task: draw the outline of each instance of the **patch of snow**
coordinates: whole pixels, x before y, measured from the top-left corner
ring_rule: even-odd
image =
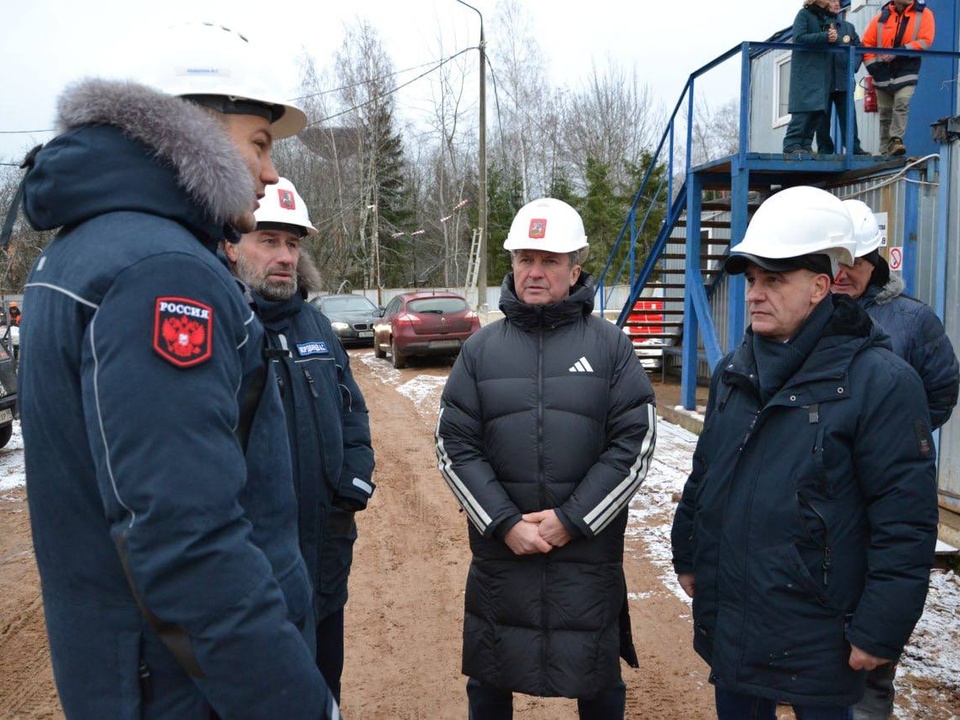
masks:
[[[422,375],[396,387],[399,392],[413,401],[421,415],[436,414],[439,404],[441,394],[446,381],[445,377]]]
[[[403,375],[400,371],[393,368],[388,361],[376,358],[373,351],[354,354],[371,372],[381,383],[395,387],[399,393],[412,400],[419,414],[423,416],[436,415],[439,406],[440,396],[446,381],[446,376],[419,375],[406,382],[401,382]]]
[[[931,577],[924,612],[901,658],[898,676],[909,675],[929,681],[943,690],[945,695],[957,696],[960,692],[960,614],[960,578],[952,571],[933,570]],[[903,698],[911,707],[909,712],[901,712],[898,707],[895,716],[903,719],[921,717],[919,712],[922,708],[906,693]]]
[[[702,411],[705,411],[705,407],[699,405],[696,411],[687,410],[683,405],[676,405],[674,409],[677,413],[685,414],[702,422],[706,419]]]
[[[0,492],[8,491],[25,485],[25,470],[23,452],[23,444],[19,418],[13,421],[13,432],[10,440],[6,446],[0,450]]]

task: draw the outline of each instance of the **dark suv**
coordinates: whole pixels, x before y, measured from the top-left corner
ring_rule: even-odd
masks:
[[[310,302],[321,311],[331,322],[333,329],[344,346],[353,345],[373,345],[373,326],[380,316],[380,310],[364,296],[351,294],[334,294],[316,297]]]
[[[10,352],[9,347],[6,343],[0,341],[0,448],[5,447],[11,438],[13,430],[13,420],[16,412],[17,392],[17,378],[15,361]]]

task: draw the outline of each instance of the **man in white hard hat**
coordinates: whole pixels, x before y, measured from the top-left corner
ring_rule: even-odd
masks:
[[[938,516],[933,441],[920,381],[911,367],[889,350],[885,336],[850,298],[829,293],[839,262],[853,263],[853,225],[843,203],[829,192],[798,186],[777,193],[760,206],[726,263],[727,273],[746,274],[751,325],[739,347],[724,358],[713,372],[705,421],[672,529],[673,561],[681,587],[693,598],[694,648],[710,666],[718,719],[775,719],[777,701],[786,701],[804,720],[847,720],[864,691],[865,673],[897,658],[922,612],[935,545]]]
[[[20,402],[32,528],[58,696],[68,718],[334,718],[339,713],[313,657],[311,586],[296,535],[297,512],[283,412],[276,383],[262,356],[263,334],[238,284],[215,254],[219,243],[253,227],[256,201],[278,178],[270,157],[271,143],[299,131],[306,121],[300,109],[276,97],[261,65],[265,55],[235,31],[212,25],[189,25],[164,33],[156,64],[168,68],[141,82],[86,79],[69,87],[59,100],[58,136],[36,155],[24,180],[24,213],[36,229],[64,228],[37,259],[24,291],[32,315],[24,326]]]
[[[622,558],[628,504],[645,477],[655,444],[656,414],[652,388],[630,342],[616,326],[592,314],[594,287],[580,265],[588,245],[580,215],[566,203],[548,197],[523,206],[514,219],[503,247],[511,252],[513,269],[503,281],[500,305],[505,319],[485,326],[465,343],[443,391],[436,437],[440,471],[467,516],[472,560],[466,588],[462,671],[466,676],[470,717],[497,720],[512,718],[512,693],[577,698],[580,718],[611,720],[624,717],[625,693],[619,657],[638,667],[631,636]]]
[[[294,483],[300,510],[298,525],[301,549],[314,587],[314,612],[316,620],[317,665],[339,704],[344,657],[344,608],[347,598],[347,584],[357,532],[355,513],[365,508],[375,488],[372,478],[374,463],[367,406],[351,371],[349,359],[326,316],[306,300],[308,292],[319,290],[318,271],[301,245],[303,238],[317,233],[310,221],[306,205],[291,181],[281,177],[277,184],[268,186],[256,214],[256,230],[243,236],[238,244],[224,243],[223,248],[234,273],[249,287],[255,301],[257,315],[265,327],[267,352],[274,365],[285,411],[293,461]]]
[[[880,254],[882,234],[872,209],[860,200],[847,200],[843,203],[852,217],[856,246],[854,264],[841,264],[832,292],[844,294],[854,299],[889,337],[895,352],[916,370],[923,384],[932,426],[935,430],[946,423],[957,403],[960,380],[960,366],[951,343],[940,320],[929,306],[918,300],[903,294],[905,283],[899,275],[891,274],[886,261]],[[854,709],[854,720],[876,720],[889,717],[893,711],[895,696],[894,682],[897,664],[890,663],[874,669],[867,676],[865,697]]]

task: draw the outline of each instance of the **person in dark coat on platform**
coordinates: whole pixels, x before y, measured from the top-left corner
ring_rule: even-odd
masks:
[[[847,131],[846,123],[848,98],[853,86],[853,75],[850,71],[849,59],[846,53],[834,52],[829,54],[833,61],[832,79],[830,89],[828,106],[816,131],[817,150],[821,154],[833,154],[837,148],[831,136],[832,120],[830,105],[835,110],[840,129],[840,137],[844,138]],[[837,34],[835,47],[858,46],[861,41],[852,23],[840,17],[841,9],[840,0],[831,0],[830,11],[836,18],[835,23]],[[854,154],[861,155],[867,154],[860,145],[856,113],[854,105],[852,116],[854,146]],[[855,56],[853,68],[854,75],[862,63],[862,59]],[[846,146],[846,142],[842,142],[841,147]]]
[[[806,0],[795,18],[792,34],[794,45],[802,46],[792,52],[790,67],[790,83],[788,109],[791,115],[783,141],[784,154],[790,159],[807,159],[813,157],[812,143],[816,132],[829,108],[829,102],[833,79],[834,54],[821,51],[826,46],[835,46],[840,36],[836,26],[837,18],[829,9],[831,0]]]
[[[512,693],[577,698],[580,718],[615,720],[625,715],[625,691],[619,659],[638,665],[631,637],[623,566],[623,541],[629,502],[645,477],[655,445],[656,415],[652,388],[628,337],[615,325],[592,314],[594,290],[579,265],[587,245],[582,220],[572,207],[556,199],[541,199],[524,206],[515,217],[504,247],[512,252],[512,272],[504,279],[500,305],[505,319],[485,326],[465,343],[444,389],[436,435],[440,471],[468,517],[472,560],[466,586],[462,670],[468,677],[469,716],[478,720],[504,720],[512,717]]]
[[[751,325],[739,347],[723,359],[713,373],[705,419],[672,529],[673,560],[680,585],[693,598],[694,648],[710,666],[719,720],[775,720],[778,700],[792,705],[799,720],[849,720],[864,691],[866,672],[897,660],[922,612],[937,538],[938,512],[934,446],[922,384],[912,368],[890,350],[889,340],[855,301],[829,292],[839,262],[853,262],[852,223],[840,199],[822,190],[798,186],[777,193],[760,206],[726,264],[727,272],[746,274]]]

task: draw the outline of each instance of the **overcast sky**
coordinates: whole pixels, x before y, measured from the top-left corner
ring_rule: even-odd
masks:
[[[66,82],[87,75],[122,76],[132,63],[130,41],[145,32],[185,20],[212,21],[239,30],[257,43],[280,53],[274,61],[288,69],[290,95],[295,97],[298,78],[294,58],[306,49],[321,68],[328,66],[333,52],[341,45],[345,26],[364,16],[377,29],[397,71],[438,61],[437,37],[442,35],[446,53],[478,44],[479,16],[454,0],[294,0],[254,3],[247,0],[97,0],[85,3],[72,0],[4,1],[5,11],[0,31],[0,161],[19,160],[24,148],[51,138],[50,133],[9,133],[52,129],[56,97]],[[649,85],[658,99],[671,109],[691,71],[744,40],[762,40],[792,23],[801,0],[761,0],[738,12],[715,0],[675,0],[671,2],[592,0],[576,3],[563,0],[525,0],[536,38],[544,52],[553,85],[578,87],[595,63],[602,68],[609,55],[628,69],[635,66],[641,81]],[[398,96],[397,110],[413,123],[430,95],[425,78]],[[497,0],[474,0],[470,3],[483,12],[492,70],[498,69],[494,37]],[[737,93],[737,68],[732,65],[709,83],[713,99],[718,105]]]

